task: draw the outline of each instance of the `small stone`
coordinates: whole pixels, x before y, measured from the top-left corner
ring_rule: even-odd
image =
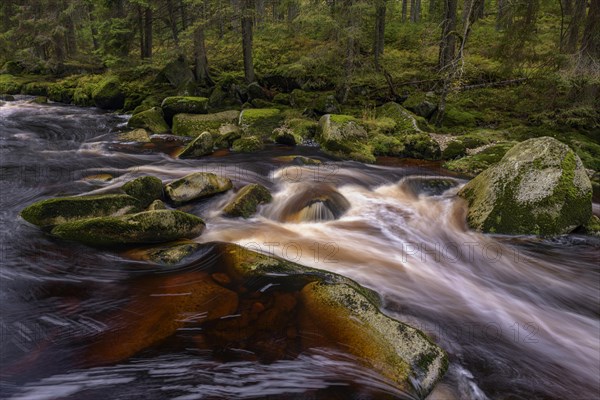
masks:
[[[223,273],[213,273],[211,276],[216,282],[222,285],[226,285],[232,282],[230,278],[227,274]]]

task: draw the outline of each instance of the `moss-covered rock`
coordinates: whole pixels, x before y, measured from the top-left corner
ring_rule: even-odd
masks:
[[[158,199],[153,201],[147,206],[146,211],[160,210],[164,210],[168,208],[167,207],[165,203],[162,200]]]
[[[216,113],[206,114],[178,114],[173,117],[173,133],[182,136],[189,136],[196,137],[201,133],[207,131],[213,133],[217,133],[222,125],[229,124],[236,124],[238,121],[240,113],[234,110],[233,110]]]
[[[437,109],[436,100],[434,96],[429,96],[424,93],[416,93],[409,96],[403,104],[404,107],[415,114],[419,116],[427,119],[431,118]]]
[[[213,138],[210,132],[204,132],[186,146],[178,156],[178,158],[194,158],[199,157],[213,153]]]
[[[276,160],[288,163],[299,165],[321,165],[322,161],[318,159],[308,157],[299,155],[290,155],[288,156],[280,156],[275,158]]]
[[[22,94],[38,96],[48,96],[48,88],[51,84],[48,82],[30,82],[25,84],[24,84],[21,90]]]
[[[355,117],[344,115],[328,114],[321,117],[319,121],[319,130],[316,138],[322,149],[327,153],[342,158],[351,159],[363,162],[374,162],[375,158],[373,155],[372,148],[368,141],[368,133]]]
[[[124,194],[109,194],[105,195],[101,195],[70,197],[63,197],[44,200],[35,203],[22,210],[20,214],[22,218],[31,223],[42,227],[55,225],[78,220],[95,217],[114,216],[135,212],[140,210],[141,206],[138,199]]]
[[[139,200],[142,208],[145,208],[155,200],[161,199],[163,196],[163,185],[161,180],[153,176],[144,176],[130,181],[124,184],[121,188],[126,194]]]
[[[281,110],[265,108],[266,109],[246,109],[241,112],[239,119],[239,124],[247,135],[254,135],[265,138],[270,137],[274,129],[280,126],[282,119]]]
[[[172,97],[168,97],[164,99],[161,105],[167,123],[171,124],[174,116],[181,113],[188,114],[206,114],[208,111],[208,98],[204,97],[180,96],[176,96]]]
[[[103,217],[80,220],[61,224],[52,229],[52,234],[63,239],[75,241],[94,246],[101,246],[142,243],[158,243],[171,241],[184,238],[190,239],[199,236],[205,228],[204,222],[197,216],[173,210],[156,210],[154,211],[146,211],[135,214],[113,217]]]
[[[552,235],[568,233],[587,222],[592,214],[591,203],[592,193],[591,184],[580,159],[568,146],[550,137],[543,137],[528,140],[516,145],[506,153],[500,162],[484,171],[460,190],[459,195],[467,200],[469,207],[467,218],[469,226],[477,230],[494,233]]]
[[[474,176],[500,161],[507,151],[511,149],[515,144],[515,142],[503,142],[489,147],[478,153],[444,163],[444,167],[453,171],[462,173],[470,176]]]
[[[317,132],[319,126],[317,121],[311,119],[305,118],[289,118],[284,121],[284,126],[290,129],[296,138],[309,139],[314,138]]]
[[[75,88],[66,86],[62,83],[59,82],[55,83],[49,84],[47,89],[48,93],[48,98],[53,101],[62,103],[69,104],[73,101],[74,91],[75,93]]]
[[[24,84],[24,82],[13,75],[9,74],[0,74],[0,93],[10,95],[19,94]]]
[[[302,137],[296,136],[293,131],[289,128],[285,126],[274,129],[271,138],[275,143],[290,146],[294,146],[302,142]]]
[[[319,116],[326,114],[341,114],[341,107],[339,103],[332,92],[327,92],[323,93],[317,92],[307,92],[299,89],[295,89],[290,93],[289,101],[292,106],[303,110],[309,114],[313,114]]]
[[[259,184],[249,184],[240,189],[236,195],[223,209],[223,215],[230,217],[237,217],[248,218],[255,214],[259,205],[270,202],[272,200],[272,196],[267,188]]]
[[[174,266],[181,263],[186,258],[198,251],[202,246],[198,243],[188,240],[177,240],[179,241],[172,242],[140,248],[132,249],[125,252],[124,255],[129,258],[140,261],[149,262],[166,266]]]
[[[248,96],[250,100],[260,99],[265,100],[269,99],[269,95],[267,91],[257,83],[253,82],[249,84],[247,88]]]
[[[597,237],[600,237],[600,219],[597,215],[592,215],[588,221],[583,225],[581,231],[585,234]]]
[[[264,147],[263,143],[261,139],[255,136],[250,136],[246,137],[242,137],[232,142],[232,150],[236,152],[254,152],[262,150]]]
[[[207,197],[230,190],[233,186],[231,180],[226,177],[219,176],[213,173],[198,172],[187,175],[180,179],[173,181],[165,186],[165,193],[170,200],[176,203],[182,203]]]
[[[463,157],[467,155],[467,148],[463,142],[459,141],[451,141],[442,152],[442,159],[447,160],[451,160]]]
[[[133,115],[128,122],[128,127],[133,128],[142,128],[147,130],[155,134],[161,134],[165,133],[169,131],[169,127],[163,118],[163,114],[161,108],[154,107]]]
[[[176,59],[166,64],[160,73],[158,78],[163,78],[175,88],[179,89],[184,87],[194,81],[195,77],[185,57],[181,56]]]
[[[376,113],[378,118],[383,120],[382,122],[393,121],[396,125],[388,128],[389,132],[385,131],[380,133],[392,134],[393,136],[399,135],[420,133],[420,129],[418,126],[417,121],[418,117],[414,115],[397,103],[393,102],[389,102],[377,108]],[[388,122],[387,125],[391,125]]]
[[[397,383],[403,389],[420,397],[425,397],[446,371],[449,362],[445,353],[420,331],[386,316],[378,310],[379,298],[375,293],[362,287],[352,280],[330,272],[310,268],[287,261],[254,252],[233,244],[217,244],[216,247],[229,276],[236,281],[246,282],[259,289],[269,283],[274,287],[283,287],[299,292],[298,301],[292,304],[286,315],[296,315],[302,349],[318,347],[334,347],[355,355],[359,362]],[[275,328],[272,323],[268,328]]]
[[[96,106],[103,109],[110,109],[114,110],[123,108],[124,104],[125,96],[121,88],[121,82],[116,76],[107,76],[98,83],[96,85],[92,92],[92,98]]]
[[[224,148],[230,148],[236,140],[240,139],[243,133],[240,127],[236,125],[230,124],[225,124],[220,127],[217,135],[214,142],[214,146],[219,149]]]
[[[119,133],[117,137],[118,140],[124,142],[132,142],[149,143],[151,142],[149,133],[145,129],[141,128],[137,129],[131,131]]]

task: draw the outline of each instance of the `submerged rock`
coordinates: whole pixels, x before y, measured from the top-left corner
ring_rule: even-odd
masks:
[[[566,145],[550,137],[543,137],[527,140],[512,147],[497,164],[485,170],[461,189],[459,195],[467,200],[469,206],[467,221],[470,227],[477,230],[494,233],[551,235],[568,233],[587,222],[592,214],[592,190],[590,181],[579,157]]]
[[[334,220],[339,218],[350,208],[350,204],[348,200],[332,186],[323,183],[304,187],[291,196],[285,199],[285,205],[279,210],[277,219],[284,222],[313,222]]]
[[[276,160],[288,163],[299,165],[321,165],[322,161],[318,159],[308,157],[299,155],[290,155],[288,156],[280,156],[275,158]]]
[[[180,179],[173,181],[165,186],[165,193],[170,200],[176,203],[181,203],[211,196],[231,189],[233,185],[230,179],[226,177],[219,176],[213,173],[199,172],[190,174]]]
[[[167,207],[165,203],[161,200],[155,200],[151,203],[150,203],[146,209],[147,211],[158,210],[162,210],[167,209]]]
[[[206,114],[208,111],[208,98],[204,97],[182,96],[175,96],[171,97],[168,97],[163,100],[161,106],[167,123],[171,124],[175,115],[180,113],[191,114]]]
[[[130,181],[124,184],[121,188],[125,193],[139,200],[142,208],[148,207],[154,200],[162,199],[163,189],[163,185],[161,180],[152,176],[144,176]]]
[[[178,158],[184,159],[185,158],[194,158],[203,156],[211,154],[213,151],[213,147],[214,145],[212,135],[208,132],[204,132],[186,146],[179,155]]]
[[[135,260],[146,261],[166,266],[173,266],[179,264],[187,257],[191,255],[202,247],[201,244],[188,240],[178,240],[180,241],[171,242],[159,245],[129,250],[124,255]]]
[[[224,207],[223,212],[227,217],[239,217],[248,218],[255,214],[259,205],[270,202],[272,200],[272,196],[267,188],[258,184],[250,184],[243,187],[229,203]]]
[[[264,147],[263,142],[258,137],[254,136],[250,136],[248,137],[244,137],[234,140],[232,144],[232,150],[236,152],[254,152],[262,150]]]
[[[205,228],[205,224],[200,218],[193,215],[173,210],[154,210],[116,217],[103,217],[87,219],[61,224],[52,229],[52,234],[63,239],[75,241],[94,246],[102,246],[141,243],[158,243],[171,241],[183,238],[193,238],[199,236]]]
[[[118,140],[125,142],[134,142],[147,143],[151,142],[149,134],[146,129],[140,128],[127,132],[123,132],[118,135]]]
[[[165,121],[162,112],[160,108],[154,107],[136,114],[135,114],[129,119],[128,123],[128,127],[133,128],[142,128],[147,130],[155,134],[161,134],[165,133],[169,131],[169,127]]]
[[[351,116],[331,114],[326,114],[319,119],[319,131],[316,138],[322,149],[327,153],[338,157],[351,159],[363,162],[369,162],[371,163],[375,161],[371,147],[368,143],[368,135],[366,130],[359,123],[357,119]]]
[[[108,194],[102,195],[63,197],[43,200],[31,205],[22,210],[20,214],[22,218],[31,223],[42,227],[60,224],[67,222],[96,217],[100,217],[117,216],[139,211],[142,207],[138,199],[128,195],[122,194]]]

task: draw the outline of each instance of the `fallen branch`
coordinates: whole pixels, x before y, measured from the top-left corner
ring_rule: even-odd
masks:
[[[520,78],[514,79],[504,81],[496,82],[492,82],[480,84],[469,85],[463,86],[457,89],[459,91],[469,90],[474,89],[488,87],[497,87],[508,86],[521,83],[526,81],[530,78]]]

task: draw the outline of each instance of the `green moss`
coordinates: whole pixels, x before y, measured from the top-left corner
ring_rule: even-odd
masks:
[[[22,78],[19,78],[9,74],[0,74],[0,94],[19,94],[21,91],[21,89],[25,83]]]
[[[117,76],[105,76],[101,81],[97,83],[92,91],[92,99],[97,107],[105,109],[121,109],[124,105],[125,96],[121,89],[121,83]]]
[[[177,114],[173,119],[173,132],[175,135],[196,137],[206,131],[216,134],[221,126],[225,124],[235,124],[238,120],[240,112],[233,110],[209,114]]]
[[[337,124],[343,124],[351,122],[358,122],[357,118],[354,117],[349,115],[337,114],[331,114],[330,117],[330,121]]]
[[[262,150],[264,147],[263,143],[258,137],[254,136],[247,137],[243,137],[234,141],[232,145],[232,150],[236,152],[254,152]]]
[[[127,213],[139,211],[140,207],[139,201],[131,196],[119,194],[112,194],[108,195],[104,195],[69,197],[55,198],[37,202],[23,209],[20,214],[22,218],[31,223],[42,227],[55,225],[70,221],[93,217],[107,216]]]
[[[63,239],[75,241],[94,246],[103,246],[140,243],[158,243],[171,241],[183,238],[194,238],[201,234],[205,226],[204,222],[196,216],[178,211],[170,210],[155,210],[117,217],[104,217],[87,219],[61,224],[52,229],[52,234]]]
[[[161,199],[163,194],[163,184],[161,180],[153,176],[146,176],[137,178],[124,184],[121,188],[125,193],[139,200],[142,208],[146,207],[155,200]]]
[[[463,142],[459,141],[451,141],[447,146],[442,153],[442,159],[447,160],[451,160],[463,157],[467,155],[467,148]]]
[[[72,102],[75,90],[74,88],[65,86],[63,83],[58,82],[48,85],[47,90],[49,99],[53,101],[68,104]]]
[[[206,114],[208,111],[208,98],[204,97],[180,96],[176,96],[172,97],[168,97],[164,99],[161,105],[166,120],[170,125],[174,116],[181,113],[190,114]]]
[[[155,134],[162,134],[168,132],[169,128],[163,117],[161,108],[152,108],[133,115],[129,120],[127,125],[131,128],[141,128],[146,129],[151,132]]]
[[[274,129],[280,126],[283,118],[280,109],[244,109],[240,115],[239,120],[239,124],[247,135],[253,135],[265,138],[269,138]]]
[[[511,149],[516,144],[513,142],[506,142],[504,143],[500,143],[484,150],[479,153],[454,160],[445,163],[444,168],[472,176],[479,174],[484,170],[500,161],[507,151]]]
[[[270,202],[272,197],[268,189],[261,185],[257,184],[251,184],[243,187],[236,195],[223,209],[224,216],[233,217],[237,217],[248,218],[255,214],[259,205]]]
[[[284,125],[288,127],[292,131],[294,135],[303,139],[309,139],[314,137],[317,131],[318,127],[318,123],[313,120],[305,118],[291,118],[285,120]]]
[[[228,177],[219,176],[213,173],[198,172],[187,175],[180,179],[173,181],[165,186],[165,192],[168,198],[173,202],[178,204],[207,197],[230,190],[233,186],[231,181]]]
[[[449,127],[472,128],[476,126],[476,116],[472,113],[458,108],[454,106],[448,106],[444,114],[443,123],[445,127]]]
[[[212,153],[214,144],[212,136],[209,132],[203,132],[196,138],[185,147],[179,155],[178,158],[184,159],[187,158],[195,158],[207,155]]]

